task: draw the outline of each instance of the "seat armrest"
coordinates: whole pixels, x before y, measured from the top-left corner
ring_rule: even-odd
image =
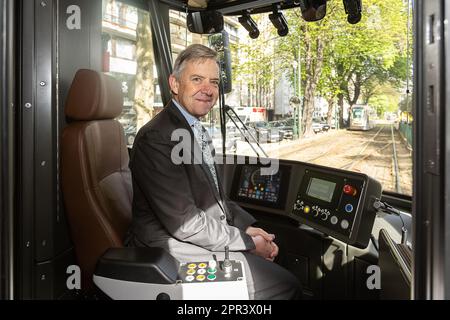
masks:
[[[127,247],[123,248],[109,248],[98,261],[94,275],[112,279],[134,282],[160,284],[172,284],[176,282],[180,265],[179,261],[172,256],[164,249],[156,247]]]

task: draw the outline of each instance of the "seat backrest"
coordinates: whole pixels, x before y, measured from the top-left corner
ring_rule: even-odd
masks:
[[[78,263],[82,272],[82,289],[92,289],[92,275],[99,257],[110,247],[123,247],[123,239],[131,221],[132,188],[130,171],[128,167],[129,159],[122,125],[114,119],[121,113],[123,106],[123,97],[120,83],[113,78],[96,71],[81,69],[76,74],[68,94],[65,107],[65,115],[71,121],[63,130],[61,141],[61,179],[64,202]]]

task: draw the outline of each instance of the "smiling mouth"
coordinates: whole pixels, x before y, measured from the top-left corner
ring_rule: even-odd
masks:
[[[197,101],[205,103],[209,103],[213,100],[209,99],[205,99],[207,100],[201,99],[197,99]]]

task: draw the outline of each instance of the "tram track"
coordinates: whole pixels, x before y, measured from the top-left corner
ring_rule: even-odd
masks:
[[[306,160],[306,162],[312,162],[324,157],[328,157],[329,155],[337,150],[340,151],[344,148],[341,148],[349,143],[346,141],[342,141],[344,142],[334,144],[327,150],[321,154],[312,158]],[[360,152],[360,153],[364,151],[371,142],[376,138],[383,128],[380,128],[375,135],[373,135],[371,139],[370,139],[366,142],[364,142],[364,145]]]
[[[380,156],[385,159],[384,161],[389,163],[391,174],[391,178],[392,188],[398,193],[402,193],[402,190],[400,182],[400,172],[396,147],[397,141],[395,137],[394,130],[392,125],[390,125],[389,128],[390,141],[368,153],[364,153],[371,143],[375,142],[375,139],[371,139],[371,140],[358,154],[359,157],[353,160],[347,164],[339,168],[352,171],[365,171],[360,169],[361,164],[367,161],[371,158],[380,157]],[[377,132],[377,136],[383,128],[386,132],[387,127],[383,127]],[[387,148],[391,148],[389,152],[385,152]]]
[[[380,127],[380,128],[376,133],[376,134],[372,136],[372,138],[367,141],[361,149],[356,155],[356,157],[357,157],[361,156],[364,152],[369,146],[369,145],[373,143],[380,133],[384,128],[385,127]],[[366,155],[368,156],[364,156],[360,159],[355,159],[349,163],[345,165],[340,167],[340,169],[349,170],[351,170],[356,162],[358,162],[362,161],[371,155]],[[381,148],[383,149],[386,147],[385,146]]]
[[[376,128],[370,131],[347,131],[343,130],[337,134],[311,141],[304,144],[300,144],[283,152],[279,153],[279,158],[282,159],[300,161],[325,166],[338,168],[351,171],[361,172],[373,177],[382,183],[386,190],[391,190],[400,193],[410,193],[410,186],[408,182],[410,178],[410,165],[409,156],[405,151],[403,147],[403,143],[394,128],[392,124],[379,124]]]
[[[287,159],[300,153],[307,153],[307,150],[312,148],[312,149],[316,148],[318,144],[322,142],[322,139],[318,140],[317,140],[305,143],[295,147],[294,149],[290,148],[286,151],[281,150],[281,153],[279,150],[278,157],[282,158]],[[309,159],[304,159],[305,162],[312,161]],[[323,138],[327,138],[325,137],[320,137]]]
[[[303,158],[300,160],[306,162],[314,163],[323,158],[327,158],[331,155],[339,153],[340,154],[348,147],[349,143],[348,139],[340,139],[336,138],[332,143],[328,143],[331,145],[327,149],[321,152],[317,155],[311,157]],[[282,154],[283,158],[289,158],[289,156],[299,154],[297,153],[308,154],[308,148],[317,148],[317,142],[313,142],[305,145],[301,146],[301,151],[297,150],[292,151]],[[371,142],[376,138],[383,128],[382,126],[370,139],[365,140],[362,144],[362,148],[358,154],[364,151]],[[360,131],[357,133],[352,133],[352,135],[359,136]],[[354,154],[353,152],[350,154]]]

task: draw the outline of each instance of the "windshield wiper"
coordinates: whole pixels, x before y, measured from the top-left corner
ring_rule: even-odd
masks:
[[[260,155],[249,140],[248,137],[249,136],[252,138],[267,159],[269,157],[268,156],[264,150],[260,145],[257,140],[251,133],[249,129],[237,114],[234,110],[234,109],[227,105],[225,105],[224,108],[225,112],[243,137],[245,138],[245,140],[250,146],[256,154],[259,159]],[[237,124],[234,118],[230,115],[230,111],[232,112],[242,125],[242,128],[244,128],[247,134],[245,134]]]

